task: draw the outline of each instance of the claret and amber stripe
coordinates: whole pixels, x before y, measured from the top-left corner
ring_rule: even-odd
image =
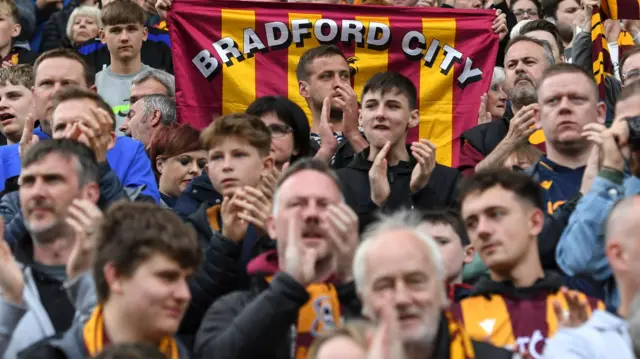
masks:
[[[481,95],[487,91],[493,71],[493,61],[498,45],[498,37],[490,30],[494,15],[489,12],[431,9],[410,10],[394,8],[296,3],[284,8],[277,4],[263,3],[258,6],[244,2],[184,0],[176,3],[170,15],[169,25],[174,45],[174,65],[177,81],[176,95],[179,119],[202,129],[217,115],[243,111],[257,98],[268,95],[284,95],[302,107],[311,121],[311,112],[300,94],[296,71],[300,56],[308,50],[321,44],[317,38],[339,44],[354,72],[352,83],[359,96],[367,80],[378,71],[397,71],[412,80],[418,91],[419,126],[409,130],[408,142],[426,137],[437,145],[437,162],[446,165],[456,165],[459,134],[477,123],[477,110]]]

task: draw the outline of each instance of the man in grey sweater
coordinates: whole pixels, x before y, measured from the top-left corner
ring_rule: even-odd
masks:
[[[100,33],[101,41],[107,44],[110,54],[111,65],[96,74],[96,85],[98,94],[106,100],[113,109],[116,116],[116,130],[125,121],[129,107],[130,90],[133,78],[142,71],[149,69],[149,66],[143,64],[141,60],[141,52],[142,44],[147,38],[147,29],[144,25],[145,14],[143,9],[137,3],[124,0],[117,0],[106,5],[101,12],[101,18],[103,25],[103,29]],[[116,135],[124,135],[121,131],[117,130]]]

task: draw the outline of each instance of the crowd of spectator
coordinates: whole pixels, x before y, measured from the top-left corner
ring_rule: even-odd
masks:
[[[640,45],[640,21],[607,19],[603,24],[613,70],[598,87],[593,75],[591,19],[597,0],[311,0],[307,2],[345,6],[430,7],[495,11],[492,29],[500,41],[491,83],[479,102],[477,125],[463,132],[455,168],[436,162],[438,147],[427,137],[408,143],[408,131],[420,123],[419,94],[411,80],[395,72],[378,72],[366,81],[360,94],[352,88],[350,64],[340,47],[330,44],[309,48],[296,60],[298,85],[309,111],[281,95],[258,97],[244,112],[221,115],[200,131],[176,114],[176,91],[167,18],[172,0],[0,0],[0,224],[0,355],[4,358],[68,358],[363,359],[640,358],[640,221],[633,220],[640,209]],[[294,1],[269,0],[295,9]]]

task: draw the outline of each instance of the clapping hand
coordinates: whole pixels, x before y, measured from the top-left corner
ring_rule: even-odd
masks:
[[[366,359],[405,359],[403,343],[401,337],[401,331],[396,310],[391,303],[386,303],[378,314],[378,325],[370,341],[369,348]]]
[[[376,156],[369,172],[370,189],[371,193],[370,193],[372,201],[380,208],[388,198],[390,194],[390,186],[387,175],[388,164],[386,158],[391,146],[391,144],[388,140],[384,146]]]
[[[317,273],[318,252],[317,249],[308,247],[304,244],[302,236],[302,226],[304,226],[304,221],[299,212],[288,220],[288,225],[287,236],[284,242],[284,250],[280,251],[284,253],[283,271],[291,276],[303,286],[306,287],[315,281],[321,275],[333,273],[336,268],[325,268],[328,273]]]
[[[35,124],[35,120],[33,114],[29,114],[26,119],[25,125],[18,148],[20,157],[23,158],[25,153],[34,145],[40,140],[37,135],[33,134]]]
[[[554,312],[557,318],[559,328],[574,328],[583,324],[588,320],[589,314],[589,308],[587,300],[581,297],[579,292],[567,289],[566,287],[561,287],[561,293],[564,297],[569,308],[565,311],[558,300],[554,300],[553,305]]]
[[[66,220],[67,224],[73,229],[75,239],[74,246],[68,260],[67,267],[67,274],[69,279],[73,279],[84,272],[91,270],[93,252],[96,246],[97,234],[97,228],[103,218],[103,214],[97,206],[91,201],[84,199],[74,199],[68,210],[68,214]]]
[[[433,143],[426,139],[422,139],[418,142],[414,142],[411,146],[412,154],[417,161],[411,176],[410,185],[411,193],[416,193],[426,186],[436,166],[436,147]]]
[[[341,283],[347,283],[353,281],[352,265],[355,252],[359,243],[359,223],[357,214],[345,203],[341,203],[337,205],[330,205],[328,208],[328,215],[327,219],[323,224],[323,231],[326,233],[333,244],[337,254],[336,272]]]
[[[11,250],[4,238],[4,221],[0,216],[0,225],[3,229],[0,233],[0,290],[3,298],[7,301],[14,304],[20,305],[23,303],[24,277],[23,272],[15,260]]]

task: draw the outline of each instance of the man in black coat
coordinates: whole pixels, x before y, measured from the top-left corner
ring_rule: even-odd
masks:
[[[351,269],[353,254],[358,243],[357,216],[343,203],[337,179],[327,164],[316,159],[305,159],[297,162],[284,173],[274,197],[273,214],[268,221],[268,231],[271,238],[276,239],[277,250],[265,253],[250,262],[247,271],[254,276],[256,285],[249,291],[237,291],[219,299],[208,310],[197,333],[194,348],[196,358],[223,358],[246,359],[260,358],[289,359],[293,352],[301,355],[306,352],[314,338],[328,329],[339,325],[343,316],[359,315],[360,307],[355,291]]]
[[[417,126],[419,122],[419,112],[417,108],[417,90],[409,79],[399,74],[391,72],[377,73],[365,84],[362,95],[362,106],[360,117],[364,133],[370,144],[368,148],[357,154],[348,166],[338,171],[346,201],[358,215],[361,229],[373,221],[378,210],[391,211],[400,208],[413,208],[428,209],[438,207],[446,207],[455,205],[456,187],[461,174],[456,170],[436,163],[436,148],[430,141],[423,139],[406,146],[407,129]]]

